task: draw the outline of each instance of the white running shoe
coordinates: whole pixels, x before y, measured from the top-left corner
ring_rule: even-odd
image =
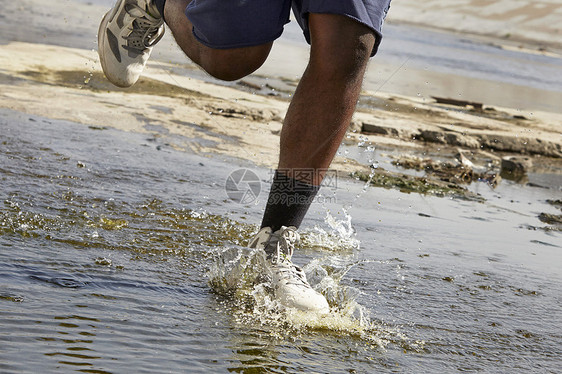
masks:
[[[293,254],[295,246],[300,239],[295,227],[284,227],[273,233],[269,227],[262,228],[250,243],[248,247],[253,248],[262,249],[269,253],[273,253],[270,258],[269,267],[272,285],[274,290],[275,296],[282,305],[300,310],[327,313],[329,312],[329,306],[325,297],[313,289],[307,281],[306,276],[302,269],[291,262],[291,258]]]
[[[107,79],[115,85],[121,87],[130,87],[138,80],[150,55],[152,48],[162,37],[164,33],[164,20],[150,0],[117,0],[115,6],[105,14],[100,24],[98,32],[98,52],[103,70]]]

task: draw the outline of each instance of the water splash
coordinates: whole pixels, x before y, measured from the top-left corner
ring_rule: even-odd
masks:
[[[224,295],[244,296],[251,293],[255,286],[264,282],[262,275],[265,274],[265,251],[240,247],[228,247],[217,250],[213,255],[214,261],[208,273],[210,285],[216,293]]]
[[[351,216],[346,209],[342,209],[344,218],[340,219],[335,218],[328,210],[324,221],[328,226],[327,230],[316,225],[312,230],[304,232],[302,236],[302,245],[305,247],[335,252],[347,252],[359,249],[360,245],[360,241],[356,237],[356,232],[351,223]]]
[[[383,349],[390,343],[397,342],[404,347],[407,338],[401,334],[398,328],[371,320],[367,309],[360,305],[356,300],[360,292],[354,288],[343,285],[341,281],[345,275],[355,264],[342,259],[331,256],[327,263],[320,260],[314,260],[303,268],[312,287],[326,296],[331,309],[329,314],[322,314],[310,311],[302,311],[282,306],[276,299],[266,274],[266,266],[265,253],[261,250],[238,247],[230,247],[217,250],[214,254],[214,261],[208,272],[209,283],[235,324],[267,332],[270,337],[292,341],[311,333],[326,333],[360,340],[371,348]]]

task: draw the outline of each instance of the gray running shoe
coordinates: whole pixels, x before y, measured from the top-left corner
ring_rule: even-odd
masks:
[[[117,0],[115,6],[105,14],[100,24],[98,32],[98,52],[103,71],[108,80],[118,87],[130,87],[138,80],[150,55],[152,48],[162,37],[164,33],[164,20],[150,0]]]
[[[329,306],[325,297],[313,289],[307,281],[306,276],[302,269],[291,262],[294,249],[300,238],[294,227],[283,227],[279,230],[272,233],[271,228],[267,227],[261,229],[250,243],[248,247],[265,250],[268,253],[273,253],[268,262],[271,281],[274,291],[275,296],[282,305],[300,310],[327,313],[329,312]]]

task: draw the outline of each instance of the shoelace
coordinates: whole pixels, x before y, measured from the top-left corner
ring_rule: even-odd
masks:
[[[124,38],[127,42],[126,49],[141,53],[146,49],[151,47],[159,41],[164,35],[163,19],[154,17],[138,6],[134,4],[128,4],[125,9],[128,14],[134,18],[131,32],[128,36]]]
[[[266,251],[270,253],[273,252],[274,254],[272,258],[272,263],[281,263],[284,259],[290,261],[294,252],[295,245],[300,241],[299,235],[294,228],[289,227],[284,229],[281,233],[273,233],[266,244]],[[267,250],[273,246],[275,250],[271,251]]]
[[[292,228],[287,228],[279,234],[273,233],[267,245],[276,245],[275,255],[272,259],[273,265],[280,278],[285,279],[288,285],[289,284],[311,288],[307,281],[304,273],[302,269],[291,262],[291,258],[294,252],[295,246],[300,240],[299,234]]]
[[[311,287],[306,280],[304,273],[301,268],[295,265],[289,261],[283,261],[282,263],[274,264],[275,271],[279,274],[279,278],[286,280],[287,284],[290,284],[307,288],[311,288]]]

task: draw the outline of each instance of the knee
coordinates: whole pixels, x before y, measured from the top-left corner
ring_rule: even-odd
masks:
[[[372,49],[374,44],[371,35],[367,35],[366,37],[349,40],[342,44],[337,45],[323,46],[315,51],[311,51],[311,62],[331,75],[338,76],[356,76],[362,74],[369,60]]]
[[[240,79],[252,73],[260,67],[262,63],[253,62],[251,63],[243,63],[226,59],[222,60],[213,59],[213,60],[202,64],[203,69],[214,78],[225,81],[232,81]]]
[[[212,76],[220,80],[231,81],[240,79],[252,73],[263,65],[270,51],[271,45],[259,48],[254,47],[231,49],[215,49],[209,50],[201,60],[200,64],[203,69]]]
[[[310,67],[330,77],[348,79],[362,77],[374,46],[376,37],[372,31],[365,26],[343,16],[335,15],[314,14],[310,19],[311,35],[311,50]]]

